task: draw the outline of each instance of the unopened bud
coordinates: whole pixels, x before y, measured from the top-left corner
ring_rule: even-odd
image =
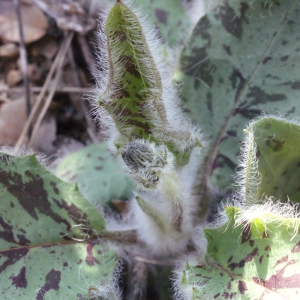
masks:
[[[155,188],[159,180],[160,172],[165,168],[168,163],[168,155],[171,155],[165,146],[158,146],[153,143],[141,140],[135,140],[125,146],[122,151],[122,157],[124,161],[129,168],[135,179],[140,183],[146,188]]]

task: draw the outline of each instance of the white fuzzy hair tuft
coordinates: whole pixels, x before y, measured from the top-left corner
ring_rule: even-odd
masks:
[[[277,201],[277,202],[271,197],[267,198],[265,203],[253,205],[241,210],[237,212],[235,219],[235,226],[241,226],[245,227],[250,224],[255,220],[260,220],[267,231],[268,227],[268,224],[273,223],[280,225],[284,224],[288,228],[287,232],[290,232],[292,236],[296,235],[298,233],[300,222],[300,212],[298,208],[299,205],[291,202],[284,203]]]
[[[106,283],[102,282],[97,282],[99,283],[94,284],[88,288],[88,293],[89,299],[99,299],[101,296],[101,299],[106,300],[121,300],[122,298],[122,293],[119,287],[119,282],[123,267],[122,261],[119,260],[118,264],[117,265],[114,270],[112,278],[107,282]]]
[[[238,197],[247,205],[254,204],[257,200],[257,195],[259,187],[261,182],[261,178],[260,174],[258,170],[258,161],[256,155],[256,144],[254,141],[254,133],[251,124],[244,130],[246,136],[245,140],[241,143],[241,154],[239,160],[239,168],[235,177],[237,183],[238,189]]]
[[[193,299],[194,291],[195,287],[201,294],[201,288],[205,289],[207,293],[207,287],[207,286],[214,283],[209,280],[205,278],[201,279],[202,278],[194,276],[197,275],[196,269],[188,268],[190,269],[186,269],[187,263],[179,265],[173,273],[173,277],[172,279],[173,283],[174,295],[174,300],[186,300]],[[211,299],[208,294],[203,292],[203,299]],[[189,282],[183,286],[183,281]],[[184,276],[184,281],[183,279]]]

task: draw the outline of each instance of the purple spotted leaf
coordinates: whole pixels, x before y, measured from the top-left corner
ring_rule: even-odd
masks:
[[[182,5],[181,0],[163,0],[165,1],[155,0],[150,1],[148,0],[139,0],[135,3],[140,7],[141,11],[147,13],[147,17],[151,23],[155,25],[162,40],[164,44],[168,46],[177,47],[183,44],[187,37],[191,26],[191,23],[187,14]]]
[[[215,228],[203,229],[208,242],[206,264],[192,265],[187,263],[179,278],[182,295],[188,299],[290,299],[298,299],[300,292],[300,236],[299,232],[300,220],[293,218],[285,218],[262,211],[256,217],[248,218],[246,213],[234,207],[227,207],[226,212],[229,219],[227,223],[222,226]]]
[[[188,113],[200,126],[210,142],[210,148],[203,170],[205,174],[204,178],[215,191],[229,189],[233,181],[233,174],[238,163],[239,149],[239,143],[242,139],[244,129],[250,120],[265,113],[276,115],[294,117],[300,114],[299,98],[300,80],[300,51],[299,36],[300,28],[299,17],[300,9],[298,1],[292,0],[267,0],[247,1],[230,0],[222,1],[214,9],[201,19],[195,27],[181,55],[179,67],[174,78],[182,87],[181,100]],[[202,182],[202,190],[206,188],[206,182]]]
[[[111,200],[126,200],[131,197],[132,192],[134,185],[132,181],[129,177],[116,162],[108,151],[105,143],[99,143],[90,145],[81,150],[80,150],[65,157],[59,164],[56,169],[56,175],[60,178],[69,182],[76,182],[85,198],[95,205],[103,204],[108,202]]]
[[[111,250],[104,244],[99,244],[99,237],[105,230],[105,221],[99,213],[88,201],[83,198],[76,185],[64,182],[53,175],[40,164],[34,155],[15,157],[1,153],[0,158],[0,191],[1,195],[0,226],[0,298],[5,299],[39,300],[46,299],[87,299],[90,286],[105,288],[111,280],[118,259],[115,252]]]

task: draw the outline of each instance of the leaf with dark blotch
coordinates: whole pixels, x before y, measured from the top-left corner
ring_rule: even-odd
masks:
[[[109,202],[111,200],[126,200],[130,198],[134,187],[134,184],[127,174],[116,163],[108,151],[105,143],[100,143],[87,146],[83,149],[69,155],[62,160],[57,167],[56,174],[60,178],[69,182],[76,182],[78,185],[80,190],[85,197],[87,199],[96,206],[102,204]]]
[[[285,202],[289,200],[296,202],[300,202],[300,155],[299,151],[300,137],[300,127],[297,123],[279,118],[269,117],[265,117],[250,124],[246,131],[246,137],[244,157],[250,157],[254,154],[253,158],[245,162],[243,171],[247,184],[244,188],[242,197],[245,198],[246,203],[258,203],[264,200],[265,197],[274,197],[275,200],[279,200]],[[248,170],[254,170],[251,172]]]
[[[182,101],[190,115],[210,137],[210,148],[203,170],[212,187],[217,190],[230,188],[233,181],[233,174],[238,163],[239,143],[242,139],[243,130],[250,120],[265,113],[294,117],[300,114],[299,98],[300,58],[299,34],[300,29],[299,16],[299,4],[297,0],[277,1],[247,1],[229,0],[222,2],[199,21],[182,52],[179,66],[174,78],[182,87]],[[229,133],[235,131],[235,136]]]
[[[138,3],[143,11],[146,12],[150,22],[154,24],[158,30],[159,34],[162,39],[163,43],[169,46],[176,48],[185,41],[187,37],[189,32],[190,24],[189,18],[182,5],[181,1],[177,0],[163,0],[165,1],[155,0],[150,1],[148,0],[139,0]]]
[[[188,299],[293,299],[297,299],[300,291],[300,273],[299,269],[300,257],[300,235],[297,229],[300,225],[299,219],[287,219],[265,214],[259,218],[255,218],[246,225],[235,225],[235,216],[242,212],[238,209],[233,207],[227,207],[226,212],[229,218],[227,223],[217,228],[204,229],[205,235],[208,241],[206,264],[196,266],[186,265],[180,278],[181,287],[186,295],[193,295]]]
[[[141,138],[148,139],[152,132],[154,125],[148,115],[150,110],[157,110],[159,115],[165,118],[165,110],[162,104],[162,85],[161,78],[150,50],[143,30],[139,20],[133,11],[121,2],[117,2],[112,8],[108,14],[105,26],[105,32],[107,40],[109,67],[110,67],[107,87],[103,94],[99,97],[99,104],[112,118],[118,131],[125,137],[130,140],[133,138]]]
[[[87,295],[90,286],[100,284],[107,285],[118,261],[116,253],[103,244],[97,245],[98,237],[105,229],[105,220],[89,202],[83,198],[76,185],[64,182],[47,171],[37,160],[35,156],[13,157],[7,154],[1,153],[0,158],[0,188],[1,198],[0,227],[0,277],[6,280],[0,280],[1,299],[73,299],[81,295],[83,300]]]

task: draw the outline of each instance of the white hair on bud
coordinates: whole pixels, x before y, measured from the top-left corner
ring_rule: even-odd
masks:
[[[131,203],[132,221],[138,233],[139,238],[146,244],[152,253],[163,255],[176,255],[184,253],[189,242],[193,239],[193,234],[199,238],[200,234],[195,232],[195,214],[198,204],[193,192],[194,181],[197,177],[196,174],[199,167],[199,161],[200,149],[195,148],[192,152],[189,163],[180,170],[173,168],[168,168],[168,171],[161,171],[157,187],[154,191],[148,190],[138,194],[147,204],[147,205],[163,225],[159,226],[153,216],[147,214],[139,205],[134,197]],[[173,223],[178,221],[178,227]]]
[[[134,46],[140,50],[136,53],[141,73],[150,86],[147,91],[144,103],[139,109],[143,111],[146,121],[151,124],[151,133],[148,141],[130,136],[130,126],[125,128],[126,122],[122,116],[123,107],[117,111],[114,106],[110,110],[116,110],[110,113],[103,106],[111,104],[110,93],[118,93],[121,88],[118,83],[127,69],[118,52],[123,45],[119,40],[108,49],[108,39],[105,34],[105,24],[109,14],[100,22],[97,34],[99,45],[97,44],[99,71],[96,75],[97,81],[94,94],[92,98],[93,116],[100,122],[108,137],[108,144],[111,151],[118,157],[120,162],[131,176],[136,180],[140,193],[134,196],[140,197],[142,200],[134,198],[131,202],[131,221],[123,225],[137,230],[140,240],[146,244],[150,252],[159,255],[176,255],[185,252],[194,232],[196,216],[198,205],[194,190],[203,153],[202,136],[198,127],[192,124],[182,112],[179,105],[178,88],[171,80],[172,75],[164,60],[161,43],[152,27],[139,12],[129,2],[124,1],[134,15],[130,13],[125,17],[131,34]],[[109,57],[114,57],[114,77],[116,81],[110,82]],[[188,163],[183,166],[177,165],[176,156],[183,157],[187,151]],[[138,33],[130,29],[138,23],[141,25],[142,31]],[[109,222],[110,228],[119,228],[120,223]],[[97,104],[101,96],[102,107]]]
[[[160,189],[163,181],[173,182],[171,178],[174,171],[174,162],[175,158],[165,145],[157,145],[153,142],[141,139],[136,139],[126,145],[121,152],[122,156],[120,163],[124,165],[125,169],[136,181],[140,190],[145,191],[156,189]]]
[[[142,198],[149,206],[155,214],[155,218],[160,220],[162,222],[162,226],[158,226],[156,220],[151,216],[145,213],[134,198],[131,202],[131,210],[133,214],[133,219],[138,235],[139,239],[147,245],[149,252],[159,255],[176,255],[185,251],[187,243],[191,235],[190,228],[186,222],[184,222],[189,220],[183,220],[180,230],[174,226],[174,205],[166,200],[158,193],[153,192],[153,193],[148,192],[147,194],[141,192],[140,194]]]

